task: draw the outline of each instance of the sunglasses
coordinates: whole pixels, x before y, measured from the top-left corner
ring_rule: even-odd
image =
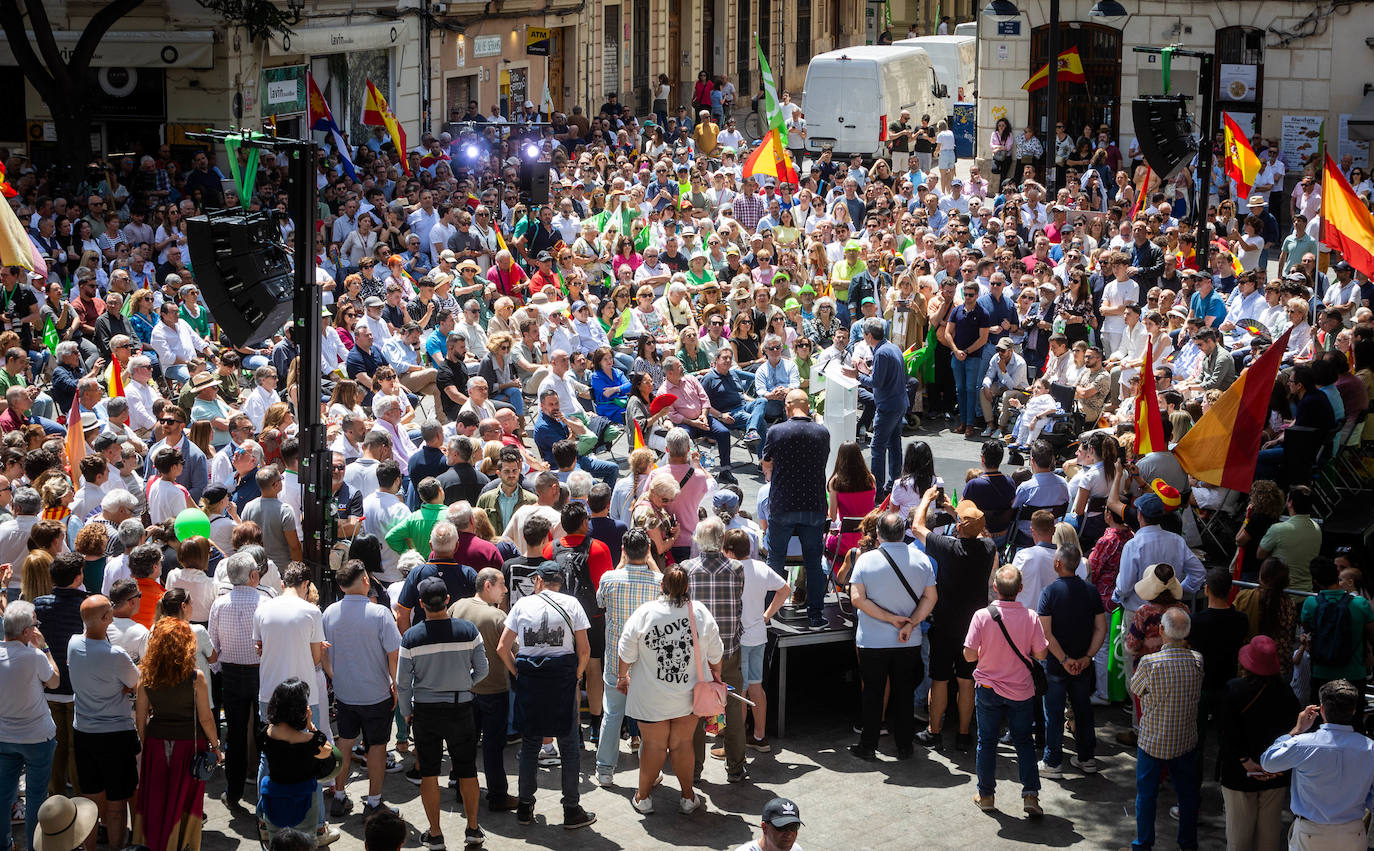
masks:
[[[169,425],[182,423],[180,419],[174,418],[162,418],[157,421],[164,425]]]

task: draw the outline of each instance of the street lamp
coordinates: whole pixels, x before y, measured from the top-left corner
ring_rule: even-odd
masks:
[[[1047,37],[1048,68],[1046,102],[1046,143],[1044,147],[1045,163],[1041,181],[1050,189],[1050,177],[1055,165],[1055,132],[1057,123],[1057,88],[1059,44],[1060,0],[1050,0],[1050,6]],[[1097,0],[1089,12],[1092,17],[1121,17],[1127,15],[1126,10],[1118,0]],[[989,0],[988,5],[981,11],[985,15],[1002,17],[1017,16],[1021,13],[1013,0]]]

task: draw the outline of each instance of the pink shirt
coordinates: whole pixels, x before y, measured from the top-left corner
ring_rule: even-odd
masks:
[[[979,656],[974,675],[975,685],[991,687],[997,694],[1009,700],[1025,700],[1034,697],[1034,687],[1030,671],[1008,644],[1000,628],[992,619],[987,609],[979,609],[973,617],[964,643],[965,647],[977,649]],[[1047,641],[1037,614],[1016,601],[998,601],[992,604],[997,606],[1008,632],[1024,656],[1033,661],[1033,655],[1047,649]]]
[[[674,394],[677,398],[670,408],[668,416],[669,420],[675,424],[680,424],[685,420],[698,418],[709,404],[709,399],[703,387],[695,377],[684,373],[683,382],[679,384],[673,384],[666,379],[658,391],[658,395]]]
[[[709,475],[703,474],[702,470],[696,470],[686,484],[681,486],[679,495],[670,505],[670,510],[678,519],[678,535],[674,542],[674,546],[685,547],[691,546],[693,533],[698,522],[698,508],[707,494],[712,481]],[[670,464],[666,466],[676,482],[681,483],[691,466],[690,464]]]

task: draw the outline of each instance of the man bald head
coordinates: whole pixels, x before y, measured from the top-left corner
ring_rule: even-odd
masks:
[[[800,389],[791,389],[785,397],[785,406],[789,416],[809,416],[810,412],[810,407],[809,398],[806,392]]]
[[[106,640],[109,626],[113,621],[113,605],[109,598],[100,594],[94,594],[86,598],[80,605],[80,615],[88,638]]]

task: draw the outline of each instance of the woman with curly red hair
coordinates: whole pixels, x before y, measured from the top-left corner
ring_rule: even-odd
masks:
[[[162,618],[153,627],[140,665],[141,679],[136,693],[135,722],[142,744],[141,783],[134,823],[134,842],[156,849],[199,849],[204,818],[203,804],[205,783],[192,775],[193,758],[199,750],[219,754],[219,736],[210,708],[209,683],[196,663],[197,641],[189,623],[178,618]]]

